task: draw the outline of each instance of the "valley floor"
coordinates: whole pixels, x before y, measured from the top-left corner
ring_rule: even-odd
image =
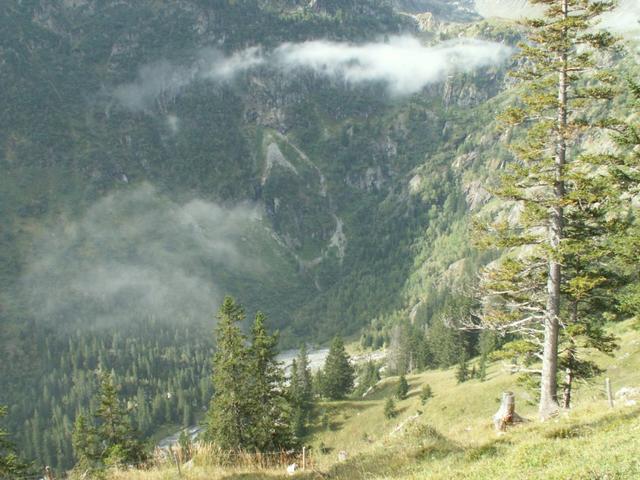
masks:
[[[397,378],[384,379],[372,394],[363,399],[323,404],[330,417],[329,429],[317,426],[312,436],[314,469],[298,473],[292,478],[309,479],[478,479],[640,479],[640,408],[634,401],[617,398],[614,410],[608,407],[603,388],[604,377],[610,377],[615,392],[623,388],[640,386],[640,334],[628,322],[614,327],[621,347],[612,358],[599,356],[598,361],[606,370],[605,375],[575,389],[575,408],[546,423],[538,423],[531,395],[515,385],[515,376],[505,373],[499,363],[491,366],[486,382],[473,380],[457,385],[452,370],[427,372],[408,377],[411,388],[408,399],[397,402],[399,416],[391,420],[384,420],[383,409],[386,398],[395,391]],[[111,480],[226,479],[230,480],[291,478],[283,471],[244,471],[240,469],[221,469],[203,465],[196,458],[193,467],[183,470],[180,478],[174,464],[148,471],[112,472]],[[501,391],[510,390],[516,392],[516,410],[530,421],[499,435],[494,432],[491,417],[498,407]],[[435,396],[422,406],[418,393],[425,382],[431,385]],[[347,451],[348,459],[339,463],[337,459],[339,451]]]

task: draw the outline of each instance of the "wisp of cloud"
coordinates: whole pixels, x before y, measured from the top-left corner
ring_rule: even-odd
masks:
[[[602,16],[602,20],[599,26],[604,29],[636,39],[640,39],[640,0],[621,0],[613,11],[607,13]]]
[[[226,56],[216,49],[203,49],[197,53],[195,61],[189,66],[175,64],[167,61],[162,61],[142,66],[139,70],[135,81],[118,86],[113,91],[113,97],[128,109],[136,111],[150,108],[158,97],[175,97],[184,89],[194,82],[206,80],[217,82],[224,82],[233,80],[235,76],[242,72],[259,65],[265,61],[260,49],[255,46],[236,53],[230,56]]]
[[[386,43],[371,43],[360,45],[323,41],[311,41],[299,44],[284,44],[276,50],[275,57],[280,65],[290,69],[301,68],[310,68],[319,73],[334,77],[340,77],[353,84],[372,82],[383,82],[392,95],[406,95],[416,93],[429,84],[441,81],[448,75],[458,72],[467,72],[483,67],[499,64],[507,59],[512,52],[511,48],[502,44],[470,39],[447,42],[437,46],[424,46],[415,38],[407,36],[393,37]]]
[[[239,74],[264,65],[276,70],[290,72],[302,69],[309,69],[333,79],[341,79],[354,85],[372,82],[384,83],[391,94],[396,96],[416,93],[429,84],[441,81],[448,75],[458,72],[465,72],[502,63],[511,55],[512,49],[504,44],[471,39],[461,39],[434,46],[425,46],[416,38],[409,36],[396,36],[385,42],[374,42],[363,44],[355,44],[317,40],[300,43],[285,43],[269,53],[256,47],[248,48],[227,57],[216,49],[206,49],[199,52],[194,63],[188,66],[175,65],[165,61],[141,67],[135,81],[115,88],[113,95],[124,106],[135,111],[150,108],[158,97],[174,97],[195,81],[232,82]]]
[[[475,5],[476,11],[482,16],[486,18],[498,18],[519,20],[525,18],[534,18],[541,17],[544,13],[544,6],[536,4],[532,4],[527,0],[476,0]]]
[[[254,226],[260,224],[260,212],[251,206],[223,207],[201,200],[178,203],[167,198],[150,185],[143,185],[130,190],[113,193],[99,200],[78,221],[62,222],[62,228],[48,232],[37,241],[34,257],[23,280],[23,289],[34,317],[44,322],[72,325],[79,323],[105,327],[122,326],[151,318],[161,322],[196,322],[210,321],[227,287],[226,282],[230,275],[250,276],[263,269],[262,262],[243,247],[243,239]]]

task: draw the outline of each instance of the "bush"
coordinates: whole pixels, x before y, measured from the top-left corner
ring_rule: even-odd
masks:
[[[421,404],[424,405],[433,395],[432,390],[429,384],[425,384],[422,388],[420,396]]]
[[[384,415],[386,419],[390,419],[396,417],[398,413],[395,407],[395,403],[392,397],[389,397],[386,402],[385,404],[384,411]]]
[[[403,374],[400,378],[397,388],[396,395],[399,400],[403,400],[407,398],[407,395],[409,390],[409,386],[407,381],[404,375]]]

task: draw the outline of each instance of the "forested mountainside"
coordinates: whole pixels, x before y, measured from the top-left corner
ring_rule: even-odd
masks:
[[[413,20],[397,15],[378,1],[337,10],[330,2],[303,9],[256,2],[184,3],[25,2],[3,6],[3,113],[2,124],[3,146],[3,320],[29,336],[37,328],[118,325],[145,314],[173,322],[208,322],[217,302],[226,291],[243,297],[250,308],[262,307],[283,331],[284,344],[303,338],[325,339],[340,328],[350,334],[374,317],[404,305],[403,290],[419,243],[431,215],[433,238],[446,226],[445,213],[462,216],[466,207],[451,166],[452,149],[463,140],[467,109],[500,90],[497,67],[430,85],[424,95],[400,96],[387,90],[384,81],[351,85],[312,70],[272,65],[279,60],[251,49],[316,38],[365,42],[415,28]],[[423,183],[413,170],[429,160],[432,166]],[[456,37],[454,29],[438,36]]]
[[[453,301],[455,288],[492,257],[475,251],[468,239],[469,214],[490,200],[484,180],[510,158],[496,128],[496,114],[511,97],[502,91],[519,29],[510,23],[481,19],[469,1],[330,1],[190,0],[170,1],[26,0],[0,4],[0,167],[0,347],[2,354],[0,404],[10,404],[9,422],[27,456],[65,467],[71,463],[70,432],[79,407],[87,405],[97,379],[89,373],[99,365],[114,370],[131,402],[147,406],[136,410],[138,427],[148,435],[167,423],[188,424],[205,406],[211,391],[207,373],[215,311],[224,294],[236,295],[251,311],[261,308],[280,331],[282,347],[297,346],[301,341],[326,342],[333,334],[358,335],[364,326],[371,341],[389,342],[389,324],[412,317],[422,327]],[[414,53],[424,64],[413,66]]]

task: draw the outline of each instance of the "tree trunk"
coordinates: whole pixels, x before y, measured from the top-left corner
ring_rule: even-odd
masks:
[[[571,368],[567,368],[566,371],[565,380],[563,388],[563,402],[562,407],[569,410],[571,401],[571,394],[573,377],[573,373]]]
[[[567,367],[565,373],[565,379],[563,387],[563,396],[562,407],[569,410],[571,402],[572,382],[574,377],[573,372],[576,363],[576,347],[575,342],[572,337],[569,341],[570,344],[567,350]],[[571,324],[576,325],[578,321],[578,301],[576,300],[572,301],[571,313]]]
[[[566,49],[561,52],[561,65],[558,82],[558,104],[556,126],[557,135],[554,168],[554,201],[550,213],[549,238],[549,244],[551,248],[551,256],[549,260],[547,287],[547,309],[544,330],[544,344],[542,364],[541,392],[539,408],[539,414],[542,420],[548,419],[556,414],[559,408],[557,400],[557,377],[559,324],[561,284],[561,261],[559,257],[560,244],[563,237],[563,227],[564,213],[562,203],[565,195],[564,170],[566,158],[567,104],[568,76],[568,53]],[[568,19],[568,0],[562,0],[563,15],[564,19]],[[566,26],[562,34],[567,35]]]

